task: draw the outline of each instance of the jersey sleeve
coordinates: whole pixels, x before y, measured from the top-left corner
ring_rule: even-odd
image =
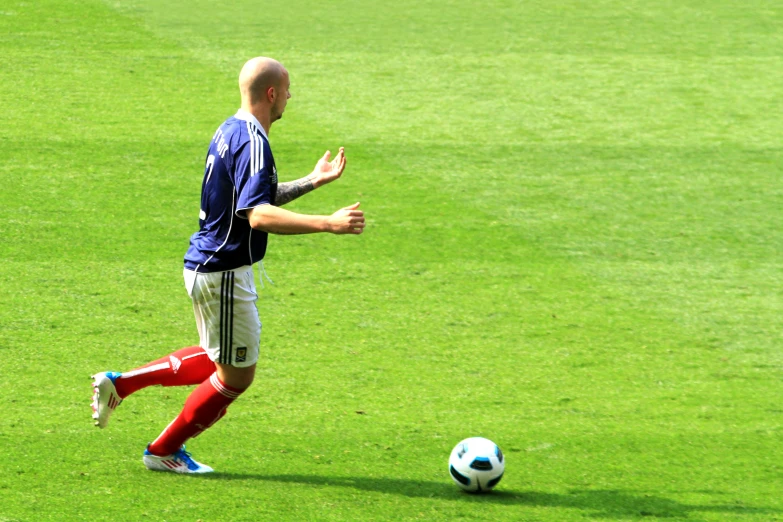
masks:
[[[243,148],[235,158],[235,186],[237,190],[236,216],[247,219],[246,210],[265,204],[274,204],[273,186],[274,164],[269,147],[263,139],[251,136],[250,140]]]

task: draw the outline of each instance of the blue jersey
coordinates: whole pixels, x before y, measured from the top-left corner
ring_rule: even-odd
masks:
[[[201,194],[201,209],[199,217],[199,231],[191,236],[190,245],[184,259],[186,269],[202,272],[217,272],[231,270],[259,261],[265,256],[268,233],[251,229],[245,210],[264,204],[274,205],[277,188],[277,175],[273,157],[265,132],[255,117],[240,109],[236,115],[227,119],[216,131],[208,150]]]

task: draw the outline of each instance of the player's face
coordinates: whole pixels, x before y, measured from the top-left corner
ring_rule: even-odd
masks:
[[[279,120],[282,116],[289,98],[291,98],[290,87],[290,79],[287,71],[284,71],[279,87],[276,89],[277,93],[277,97],[272,108],[272,121]]]

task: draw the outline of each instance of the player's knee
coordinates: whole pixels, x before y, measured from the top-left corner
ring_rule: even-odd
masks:
[[[237,388],[244,390],[245,390],[251,386],[254,381],[255,377],[255,373],[253,370],[253,372],[246,374],[243,379],[242,384],[241,386],[237,386]]]
[[[241,368],[233,366],[216,363],[218,377],[222,383],[232,388],[244,391],[246,389],[251,385],[254,380],[255,374],[255,364],[248,367]]]

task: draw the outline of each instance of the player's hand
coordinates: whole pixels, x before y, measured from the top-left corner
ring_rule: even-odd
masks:
[[[329,232],[336,234],[361,234],[365,226],[365,220],[363,211],[358,210],[360,203],[357,202],[353,205],[341,209],[332,214],[327,220]]]
[[[315,187],[320,186],[331,182],[339,178],[345,168],[346,162],[344,148],[340,147],[338,155],[330,162],[331,152],[327,150],[323,157],[317,163],[312,174],[315,176]]]

